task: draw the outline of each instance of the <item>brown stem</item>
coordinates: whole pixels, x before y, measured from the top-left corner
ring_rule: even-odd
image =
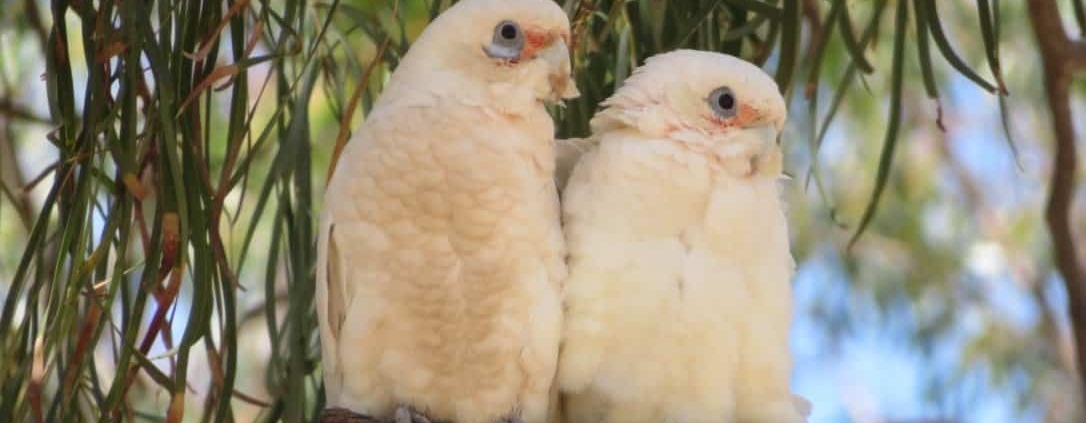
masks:
[[[803,16],[807,21],[810,28],[809,30],[812,37],[810,44],[812,46],[818,45],[822,42],[821,37],[823,29],[823,24],[819,6],[815,0],[803,0],[801,9]],[[808,49],[807,57],[808,61],[815,48]]]
[[[1076,358],[1080,384],[1080,396],[1084,392],[1081,387],[1086,366],[1086,273],[1079,259],[1071,224],[1071,212],[1075,187],[1075,177],[1077,162],[1074,130],[1069,98],[1069,87],[1074,71],[1086,69],[1086,48],[1083,41],[1071,41],[1063,27],[1055,0],[1029,0],[1028,4],[1030,18],[1042,59],[1045,87],[1055,135],[1054,164],[1051,179],[1049,198],[1046,210],[1046,221],[1052,239],[1056,265],[1064,280],[1068,297],[1068,307],[1075,340]]]

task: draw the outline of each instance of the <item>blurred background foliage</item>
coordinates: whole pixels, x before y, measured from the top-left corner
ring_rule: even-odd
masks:
[[[451,0],[117,0],[4,0],[0,9],[0,372],[0,421],[311,421],[323,404],[313,299],[314,223],[335,152],[348,141],[412,40]],[[991,0],[563,0],[575,31],[575,71],[583,97],[554,112],[560,136],[584,136],[597,105],[647,56],[679,47],[723,51],[758,63],[775,76],[789,100],[791,121],[781,140],[787,153],[785,187],[796,259],[795,390],[815,402],[814,422],[1070,422],[1084,419],[1063,279],[1055,268],[1042,213],[1053,151],[1039,57],[1024,2]],[[1086,11],[1079,0],[1059,4],[1066,25],[1086,31]],[[1086,83],[1072,84],[1073,115],[1085,117]],[[1086,228],[1086,214],[1077,207],[1072,228]],[[1082,205],[1086,189],[1073,195]]]

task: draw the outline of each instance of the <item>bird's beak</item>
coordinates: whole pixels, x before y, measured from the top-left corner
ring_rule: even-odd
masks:
[[[775,127],[778,136],[783,131],[785,123],[785,119],[781,118],[774,121],[773,123]]]
[[[776,122],[767,122],[763,121],[746,125],[738,129],[726,133],[723,142],[716,144],[715,151],[718,156],[725,159],[725,165],[734,176],[747,177],[764,170],[774,172],[779,171],[779,149],[776,143],[778,132]],[[777,166],[772,165],[777,158]]]
[[[546,62],[550,71],[549,75],[552,97],[555,101],[564,100],[577,99],[580,95],[571,71],[570,52],[566,41],[560,37],[556,37],[556,39],[538,53],[538,57]]]
[[[781,125],[776,122],[771,122],[750,127],[746,129],[755,139],[763,141],[768,145],[772,145],[775,144],[777,137],[780,132]]]
[[[777,122],[767,122],[749,126],[739,132],[740,138],[734,139],[754,148],[754,152],[756,156],[760,156],[775,146],[779,132]]]

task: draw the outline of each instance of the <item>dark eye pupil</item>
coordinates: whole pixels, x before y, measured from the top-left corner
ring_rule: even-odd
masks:
[[[728,110],[734,107],[735,100],[732,94],[725,93],[721,95],[718,99],[718,105],[723,109]]]
[[[514,25],[510,24],[504,24],[500,29],[500,34],[504,39],[508,40],[512,40],[517,38],[517,33],[518,33],[517,29]]]

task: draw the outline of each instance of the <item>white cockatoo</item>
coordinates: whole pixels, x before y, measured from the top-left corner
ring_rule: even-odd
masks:
[[[778,185],[782,177],[781,151],[775,141],[786,119],[786,107],[775,82],[755,65],[724,54],[682,50],[654,56],[633,73],[592,120],[592,139],[560,144],[571,156],[590,145],[577,162],[562,193],[564,230],[569,251],[569,277],[564,284],[565,324],[558,379],[566,423],[792,423],[805,421],[806,401],[791,395],[789,337],[792,314],[790,281],[794,267]]]
[[[437,17],[423,32],[399,64],[362,128],[345,148],[326,192],[318,242],[317,298],[324,378],[329,406],[396,422],[451,421],[458,423],[545,422],[549,406],[561,332],[560,284],[566,274],[554,169],[554,124],[543,104],[578,96],[570,73],[568,17],[552,0],[462,0]]]

